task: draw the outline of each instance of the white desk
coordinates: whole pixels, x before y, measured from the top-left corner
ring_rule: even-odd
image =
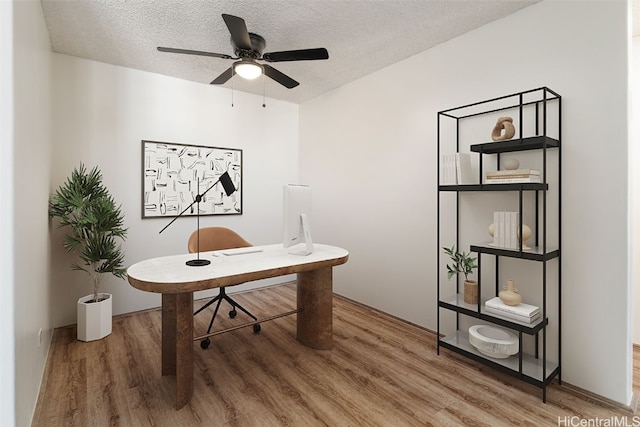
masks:
[[[211,264],[199,267],[186,266],[185,261],[196,258],[196,254],[186,254],[149,259],[130,266],[127,271],[129,283],[140,290],[162,294],[162,375],[176,375],[176,409],[180,409],[191,400],[193,392],[193,292],[212,288],[232,286],[255,280],[297,273],[297,340],[306,346],[316,349],[330,349],[332,345],[332,267],[347,262],[349,253],[341,248],[326,245],[314,244],[314,252],[308,256],[290,255],[282,244],[252,247],[262,251],[235,255],[224,255],[224,251],[202,252],[200,258],[209,259]]]

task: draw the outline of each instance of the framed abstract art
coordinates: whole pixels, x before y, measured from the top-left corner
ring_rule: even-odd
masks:
[[[163,217],[175,217],[194,202],[198,194],[204,194],[199,204],[194,204],[182,215],[189,216],[196,215],[198,207],[200,215],[227,215],[242,214],[242,149],[236,149],[142,140],[142,218]],[[229,173],[236,191],[228,197],[218,180],[224,172]]]

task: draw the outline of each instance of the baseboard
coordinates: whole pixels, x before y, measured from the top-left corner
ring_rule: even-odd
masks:
[[[638,406],[639,398],[638,394],[634,392],[632,394],[632,399],[630,405],[630,409],[633,414],[636,414]]]
[[[428,328],[409,321],[400,317],[390,314],[379,309],[341,295],[334,292],[333,296],[350,302],[350,303],[369,310],[374,311],[380,315],[386,317],[393,319],[406,324],[422,330],[431,334],[435,337],[437,336],[437,333]]]
[[[43,390],[43,384],[47,384],[50,370],[49,364],[53,363],[50,358],[53,341],[53,337],[55,329],[49,330],[48,337],[48,346],[46,350],[45,360],[42,373],[38,387],[38,393],[31,417],[31,425],[41,425],[43,416],[41,409],[42,405],[41,403],[44,398],[45,390]]]
[[[373,311],[382,316],[399,321],[406,324],[432,334],[435,336],[438,336],[436,332],[420,325],[414,323],[402,318],[392,315],[381,310],[367,305],[358,301],[349,298],[338,294],[334,293],[334,297],[336,297],[368,310]]]
[[[597,401],[617,409],[621,409],[629,412],[635,414],[637,408],[638,398],[637,394],[633,392],[632,400],[630,405],[626,405],[600,395],[589,391],[569,383],[563,380],[561,386],[569,391],[575,395]]]

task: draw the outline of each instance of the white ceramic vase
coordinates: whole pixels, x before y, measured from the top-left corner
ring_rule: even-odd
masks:
[[[94,295],[92,294],[80,298],[77,303],[77,339],[81,341],[92,341],[101,339],[112,333],[112,295],[107,293],[98,293],[99,302],[88,302],[94,300]]]

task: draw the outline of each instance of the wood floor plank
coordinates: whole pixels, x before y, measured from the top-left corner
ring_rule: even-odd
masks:
[[[557,426],[559,417],[577,417],[581,419],[632,417],[631,413],[553,383],[548,388],[547,404],[542,403],[540,389],[444,349],[437,356],[435,334],[344,298],[335,297],[333,311],[333,349],[313,350],[296,342],[296,316],[290,316],[263,323],[260,334],[254,334],[250,327],[214,336],[208,350],[202,350],[198,342],[194,342],[194,394],[191,402],[179,411],[174,410],[175,386],[173,378],[161,376],[161,318],[159,309],[115,317],[112,334],[100,341],[85,343],[76,340],[74,327],[55,330],[37,407],[32,426],[250,426],[458,426]],[[291,310],[296,306],[295,283],[233,295],[234,299],[260,318]],[[241,312],[234,320],[228,317],[229,307],[224,303],[216,320],[214,331],[250,320]],[[195,317],[195,335],[206,332],[213,307]],[[634,391],[640,384],[640,349],[634,347]],[[196,301],[195,308],[201,306],[206,301]]]

